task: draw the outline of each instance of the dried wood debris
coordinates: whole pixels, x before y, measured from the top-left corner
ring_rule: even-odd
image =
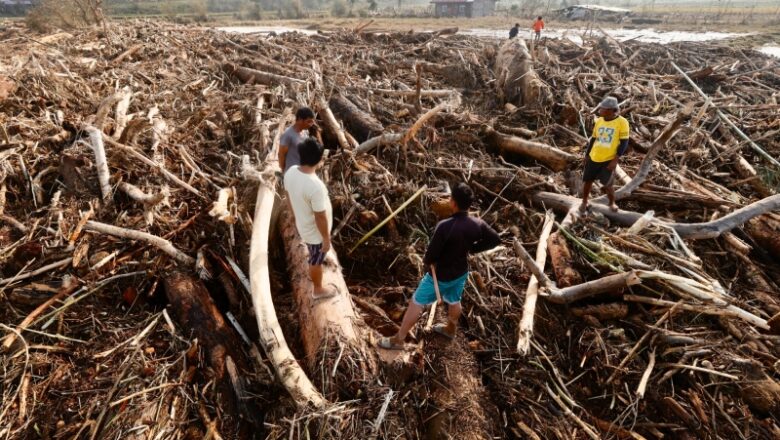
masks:
[[[399,34],[366,31],[261,37],[143,21],[46,37],[12,25],[0,32],[0,236],[1,438],[421,438],[777,438],[780,434],[780,281],[779,247],[780,64],[767,56],[708,42],[661,45],[601,38],[549,40],[533,48],[444,32]],[[292,111],[302,104],[316,109],[329,155],[323,172],[335,207],[334,241],[348,293],[340,292],[358,345],[299,318],[319,307],[292,298],[301,281],[293,248],[286,259],[273,204],[275,147]],[[460,334],[451,345],[419,328],[406,351],[390,355],[372,348],[379,335],[393,333],[423,268],[421,258],[436,221],[445,216],[448,182],[467,180],[479,196],[474,211],[501,233],[505,245],[472,259]],[[580,164],[596,105],[605,94],[618,97],[631,124],[631,153],[620,162],[620,211],[614,214],[596,197],[592,216],[578,219]],[[327,340],[315,356],[312,340]],[[261,281],[255,268],[270,269]]]

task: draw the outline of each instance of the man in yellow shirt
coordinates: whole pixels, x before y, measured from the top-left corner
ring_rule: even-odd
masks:
[[[629,131],[629,124],[628,120],[619,115],[619,103],[615,97],[607,96],[599,105],[599,116],[595,123],[585,156],[583,178],[584,183],[582,204],[579,209],[582,214],[586,213],[589,207],[588,200],[593,183],[597,179],[601,182],[609,200],[609,207],[614,212],[618,211],[613,185],[613,173],[617,166],[619,157],[626,153],[628,149]]]

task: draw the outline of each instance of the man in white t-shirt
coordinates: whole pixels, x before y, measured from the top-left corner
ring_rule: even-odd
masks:
[[[332,225],[332,209],[326,185],[316,176],[316,171],[320,166],[323,155],[323,146],[314,139],[309,138],[298,144],[298,151],[300,158],[300,165],[290,167],[284,177],[284,186],[288,194],[293,211],[297,230],[302,239],[307,245],[309,253],[309,270],[313,285],[313,299],[321,299],[334,296],[337,292],[323,287],[322,282],[322,263],[331,247],[330,232]]]

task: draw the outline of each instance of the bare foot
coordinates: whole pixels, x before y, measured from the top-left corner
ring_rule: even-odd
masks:
[[[618,207],[615,203],[613,203],[609,205],[609,209],[613,212],[618,212],[619,208]]]
[[[586,204],[584,203],[579,206],[579,213],[583,215],[586,214],[589,208],[589,204]]]

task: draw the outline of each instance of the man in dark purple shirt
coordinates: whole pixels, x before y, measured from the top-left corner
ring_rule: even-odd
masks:
[[[501,243],[499,235],[482,220],[468,215],[468,210],[473,200],[473,192],[466,183],[459,183],[453,188],[450,201],[454,214],[437,225],[425,255],[424,262],[429,271],[420,282],[405,314],[399,330],[395,336],[383,338],[379,343],[380,347],[388,349],[401,349],[407,335],[422,313],[424,307],[436,302],[435,284],[437,284],[443,301],[448,304],[448,323],[435,325],[433,330],[451,339],[454,337],[461,311],[461,297],[469,274],[468,255],[492,249]]]

